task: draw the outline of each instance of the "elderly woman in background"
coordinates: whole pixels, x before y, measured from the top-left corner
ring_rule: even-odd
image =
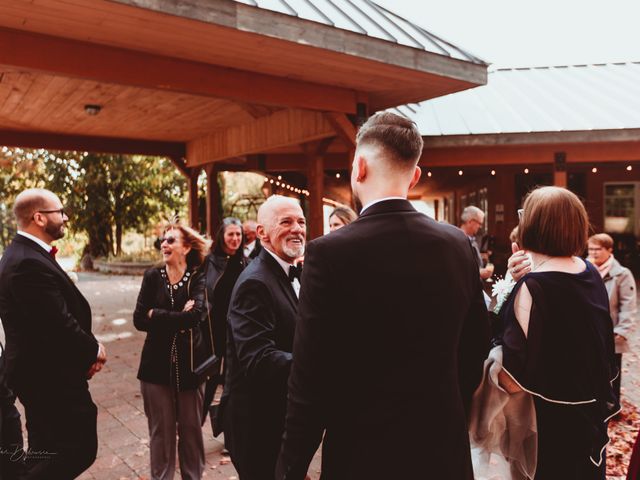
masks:
[[[588,219],[586,211],[579,199],[568,190],[556,187],[542,187],[531,192],[525,201],[518,234],[520,247],[531,256],[531,266],[509,267],[529,271],[517,283],[500,311],[503,324],[502,342],[503,354],[503,369],[500,373],[500,385],[512,395],[524,391],[533,396],[537,426],[537,459],[535,479],[605,480],[605,447],[608,442],[607,422],[620,408],[610,382],[616,375],[612,322],[609,314],[607,293],[597,269],[579,257],[587,243]],[[521,277],[516,270],[514,278]]]
[[[214,352],[219,358],[224,359],[226,352],[226,319],[232,290],[240,274],[246,266],[247,259],[245,258],[243,248],[243,225],[239,219],[227,216],[222,222],[217,232],[209,254],[205,262],[207,314],[212,329],[210,333],[214,346]],[[214,397],[217,386],[224,384],[224,368],[219,374],[213,377],[207,382],[205,396],[204,410],[205,417],[209,406]]]
[[[330,232],[337,230],[349,224],[357,219],[357,214],[350,208],[346,206],[340,206],[335,208],[332,212],[329,217],[329,222]]]
[[[180,469],[183,480],[198,480],[202,477],[205,461],[201,422],[204,389],[192,369],[208,355],[202,348],[203,344],[199,326],[204,317],[205,305],[205,277],[200,268],[204,260],[206,248],[205,240],[191,228],[173,222],[165,229],[161,242],[164,265],[146,270],[134,313],[134,324],[137,329],[147,333],[142,353],[138,375],[141,385],[145,413],[148,419],[150,440],[151,476],[152,480],[172,480],[175,472],[176,436],[177,431]]]
[[[628,339],[634,327],[637,310],[637,296],[635,280],[630,270],[622,266],[613,256],[613,240],[607,233],[600,233],[590,237],[588,241],[588,260],[596,266],[604,282],[609,298],[609,307],[614,329],[616,363],[619,373],[614,383],[614,387],[619,399],[620,395],[622,354],[629,351]]]

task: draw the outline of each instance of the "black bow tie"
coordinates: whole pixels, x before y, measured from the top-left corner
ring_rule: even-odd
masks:
[[[289,273],[288,276],[290,281],[293,282],[294,278],[298,278],[298,281],[300,281],[302,272],[302,265],[291,265],[289,269]]]

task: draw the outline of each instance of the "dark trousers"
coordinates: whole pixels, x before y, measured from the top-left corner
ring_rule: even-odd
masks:
[[[29,448],[25,455],[26,471],[22,480],[70,480],[75,478],[92,465],[95,460],[97,452],[97,410],[86,385],[70,388],[26,389],[16,392],[25,409]]]

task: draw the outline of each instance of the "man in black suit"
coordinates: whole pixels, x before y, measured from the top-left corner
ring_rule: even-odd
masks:
[[[52,192],[41,189],[28,189],[19,194],[15,200],[14,211],[18,227],[17,235],[5,251],[0,262],[0,316],[6,334],[5,373],[8,384],[25,408],[29,447],[26,457],[28,469],[23,479],[67,480],[75,478],[92,464],[97,454],[96,409],[89,392],[87,380],[100,370],[106,359],[104,347],[96,341],[91,332],[91,312],[89,304],[54,258],[57,249],[50,244],[64,236],[67,216],[59,199]]]
[[[286,406],[287,380],[290,368],[299,286],[298,268],[293,265],[295,260],[304,254],[306,231],[305,218],[297,200],[280,196],[272,196],[259,208],[257,232],[263,248],[260,253],[241,274],[233,290],[228,316],[227,355],[227,373],[220,409],[227,448],[241,480],[273,480],[275,473],[275,466],[281,443]]]
[[[244,222],[243,225],[244,242],[243,249],[245,259],[250,262],[258,256],[262,248],[261,247],[260,241],[257,236],[257,221],[249,219]]]
[[[275,478],[302,480],[324,434],[322,457],[322,479],[412,479],[473,480],[465,412],[480,377],[489,344],[488,322],[477,267],[469,241],[458,228],[438,223],[415,210],[406,199],[409,190],[419,181],[420,173],[417,163],[422,151],[422,139],[413,122],[387,112],[375,115],[359,130],[351,180],[354,195],[364,206],[358,220],[310,243],[306,254],[289,387],[285,435]],[[381,441],[389,444],[392,458],[379,458]]]

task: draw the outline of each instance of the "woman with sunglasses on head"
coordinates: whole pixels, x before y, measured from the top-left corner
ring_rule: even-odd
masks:
[[[577,196],[568,190],[557,187],[542,187],[531,192],[525,200],[518,231],[518,243],[523,250],[515,253],[530,256],[530,264],[509,265],[517,282],[500,311],[503,327],[501,338],[503,357],[499,378],[501,387],[511,394],[522,395],[525,391],[533,400],[537,433],[535,479],[604,480],[606,467],[605,448],[608,442],[607,421],[620,410],[611,382],[616,376],[612,322],[609,313],[607,293],[597,268],[579,257],[586,248],[589,224],[586,210]]]
[[[239,219],[232,217],[227,217],[222,222],[216,233],[210,252],[205,261],[207,315],[212,327],[211,334],[215,353],[219,358],[224,359],[226,351],[226,318],[232,291],[240,274],[246,266],[246,261],[243,250],[243,230],[242,223]],[[224,384],[224,361],[222,361],[223,369],[207,382],[205,396],[203,422],[210,404],[214,397],[217,386]],[[214,433],[219,433],[216,426]]]
[[[209,355],[201,338],[200,322],[204,319],[205,305],[205,277],[200,268],[205,258],[206,242],[198,233],[176,221],[171,223],[164,231],[161,241],[161,250],[164,262],[162,266],[149,269],[145,273],[134,313],[134,325],[139,330],[147,332],[138,373],[149,428],[151,467],[151,480],[172,480],[175,472],[176,430],[181,474],[183,480],[200,480],[204,470],[205,459],[201,425],[204,391],[204,387],[193,372],[194,365],[198,365]]]

